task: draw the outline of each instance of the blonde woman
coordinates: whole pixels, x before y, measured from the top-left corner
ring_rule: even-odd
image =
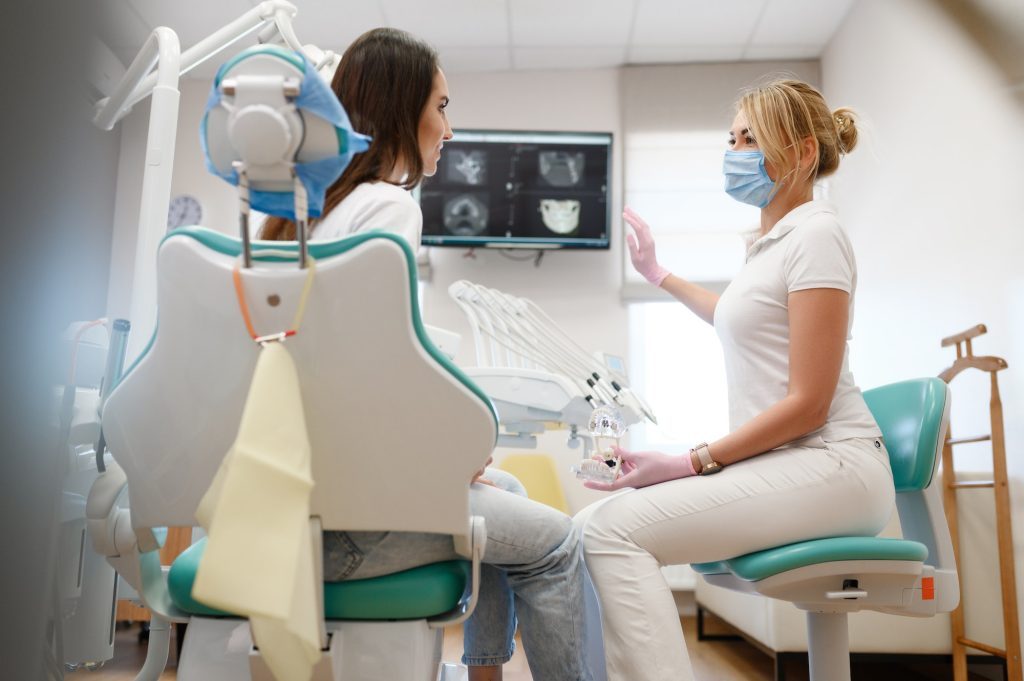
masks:
[[[609,679],[636,681],[693,678],[675,604],[659,569],[661,565],[716,561],[782,544],[832,535],[876,535],[888,519],[895,491],[882,436],[849,371],[847,354],[857,277],[853,251],[831,204],[813,199],[813,183],[835,172],[841,159],[858,141],[854,113],[846,109],[831,111],[818,91],[803,81],[781,80],[748,91],[738,101],[724,160],[725,188],[733,198],[760,208],[760,232],[747,250],[746,263],[721,296],[665,270],[657,263],[654,241],[644,220],[627,208],[624,217],[636,233],[627,237],[634,268],[715,328],[723,348],[729,393],[730,432],[720,439],[696,445],[684,455],[620,450],[623,474],[611,484],[586,483],[601,490],[629,489],[583,509],[574,520],[583,532],[585,558],[601,599]]]

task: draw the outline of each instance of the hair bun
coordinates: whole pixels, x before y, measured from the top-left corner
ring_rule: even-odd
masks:
[[[841,154],[846,154],[853,150],[857,142],[858,137],[855,116],[854,112],[848,108],[840,108],[831,113],[835,126],[839,144],[839,150]]]

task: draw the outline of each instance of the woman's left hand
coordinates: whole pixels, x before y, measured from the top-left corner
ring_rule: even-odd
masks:
[[[614,446],[613,451],[621,459],[620,476],[610,483],[605,483],[594,481],[585,481],[584,485],[589,488],[605,491],[612,491],[628,487],[639,488],[691,475],[691,469],[680,455],[672,455],[655,451],[631,452]]]

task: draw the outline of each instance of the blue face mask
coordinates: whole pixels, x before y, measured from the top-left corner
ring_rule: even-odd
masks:
[[[723,169],[725,179],[725,192],[738,201],[760,208],[763,208],[769,204],[775,193],[776,183],[771,180],[765,169],[765,159],[762,151],[737,151],[725,150]]]

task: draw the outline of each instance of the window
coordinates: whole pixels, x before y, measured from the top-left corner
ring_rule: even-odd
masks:
[[[658,424],[644,423],[630,428],[630,448],[639,450],[652,449],[670,452],[681,452],[702,441],[711,441],[728,433],[727,389],[721,348],[713,328],[680,304],[673,302],[631,303],[629,310],[631,385],[649,404],[658,420]]]
[[[743,264],[745,247],[743,234],[757,227],[759,217],[758,210],[731,199],[723,190],[722,162],[727,134],[720,131],[635,132],[625,136],[625,204],[631,207],[652,226],[660,263],[690,280],[721,288]],[[629,261],[628,249],[624,249],[624,274],[623,296],[628,299],[658,299],[660,292],[647,284],[633,269]]]

